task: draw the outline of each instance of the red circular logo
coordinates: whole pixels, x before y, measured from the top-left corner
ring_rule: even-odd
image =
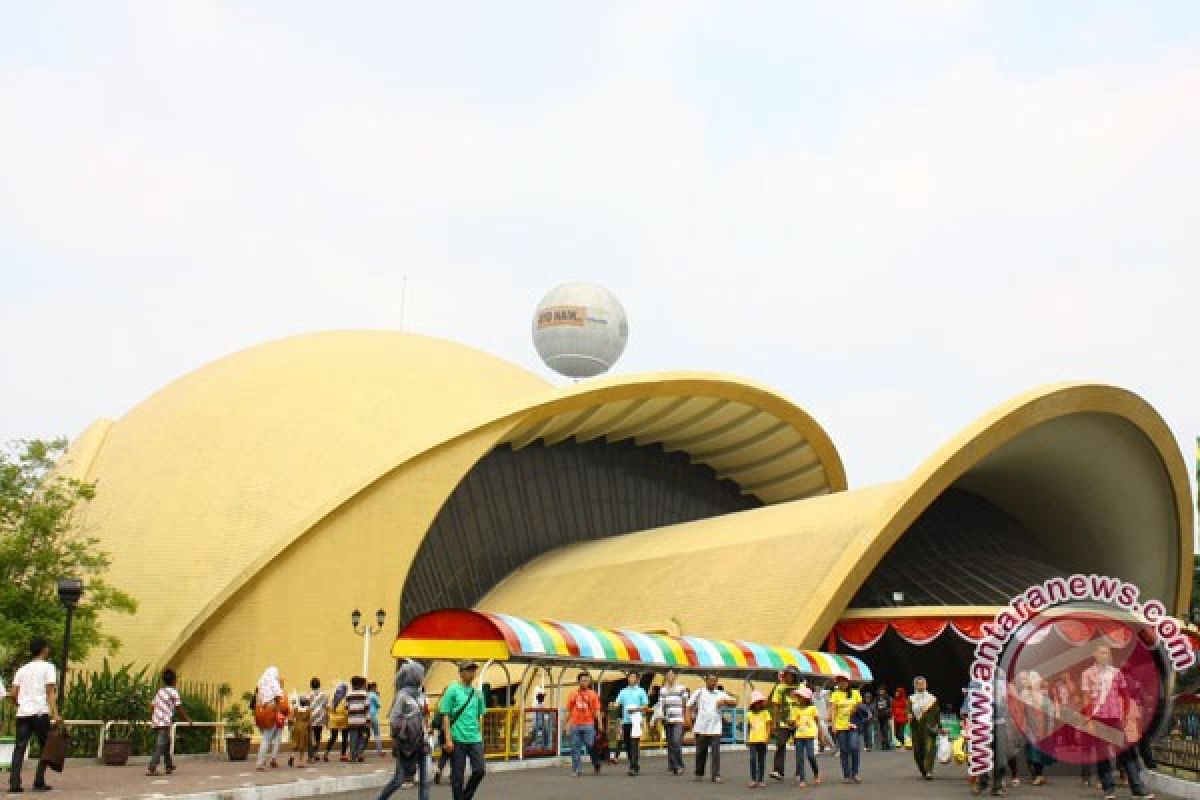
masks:
[[[1156,654],[1156,636],[1145,622],[1115,608],[1097,604],[1054,607],[1024,624],[1014,635],[1002,661],[994,696],[997,711],[1010,725],[1009,745],[1028,743],[1029,757],[1091,765],[1143,740],[1159,719],[1170,690],[1169,672]]]

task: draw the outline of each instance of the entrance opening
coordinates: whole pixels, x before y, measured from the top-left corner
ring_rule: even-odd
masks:
[[[948,703],[957,714],[963,699],[962,689],[967,685],[969,669],[975,647],[947,626],[946,630],[929,644],[919,646],[907,642],[890,627],[876,644],[864,651],[852,649],[839,641],[837,652],[854,655],[865,661],[871,668],[876,686],[883,684],[893,693],[901,685],[911,694],[913,677],[921,675],[927,678],[930,691],[936,696],[943,711]]]

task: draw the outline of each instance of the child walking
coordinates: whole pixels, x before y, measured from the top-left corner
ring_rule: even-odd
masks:
[[[747,733],[746,740],[750,757],[750,770],[751,778],[748,788],[764,788],[767,750],[767,743],[770,737],[772,714],[765,708],[766,698],[760,691],[754,690],[751,695],[749,708],[746,715]]]
[[[166,774],[170,775],[176,770],[171,752],[171,733],[175,712],[178,711],[181,720],[191,725],[191,720],[182,704],[180,695],[176,688],[177,676],[173,669],[167,667],[162,674],[162,686],[155,695],[152,705],[152,725],[156,733],[156,743],[154,753],[148,765],[147,776],[157,775],[157,766],[161,758],[164,762]]]
[[[380,712],[382,703],[376,682],[371,682],[367,685],[368,699],[368,707],[370,722],[371,735],[374,741],[377,756],[383,757],[384,753],[382,745],[383,741],[380,720]]]
[[[369,706],[369,697],[366,690],[367,680],[361,676],[353,676],[351,683],[351,689],[346,696],[345,703],[347,714],[347,730],[350,740],[350,762],[365,762],[364,752],[367,746],[370,729]]]
[[[798,788],[806,788],[805,760],[811,768],[814,785],[820,785],[818,762],[816,757],[818,739],[820,732],[819,711],[813,702],[813,692],[808,686],[802,686],[795,692],[799,704],[793,709],[792,716],[796,754],[796,783]]]
[[[303,695],[298,698],[298,707],[291,716],[291,727],[290,740],[293,752],[288,761],[288,767],[300,766],[304,767],[309,756],[310,745],[311,715],[308,696]]]

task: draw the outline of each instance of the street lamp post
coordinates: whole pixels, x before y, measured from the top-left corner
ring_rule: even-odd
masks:
[[[60,700],[60,708],[65,709],[65,700],[67,684],[67,670],[69,655],[69,649],[74,611],[78,605],[84,590],[83,580],[76,578],[60,578],[57,583],[57,591],[59,599],[66,610],[66,614],[60,670],[61,675],[59,692]]]
[[[369,623],[360,627],[362,620],[362,613],[356,608],[351,615],[352,626],[355,634],[364,637],[363,662],[362,675],[365,679],[368,675],[370,638],[382,632],[386,619],[386,612],[382,609],[377,610],[375,617],[376,623],[375,627]]]

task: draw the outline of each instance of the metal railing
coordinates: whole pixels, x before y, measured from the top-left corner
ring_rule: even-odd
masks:
[[[1177,702],[1173,708],[1167,734],[1152,742],[1152,750],[1157,761],[1162,765],[1193,773],[1200,773],[1200,702]]]

